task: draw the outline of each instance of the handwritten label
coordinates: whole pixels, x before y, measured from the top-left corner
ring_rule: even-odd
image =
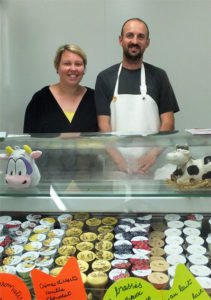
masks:
[[[87,296],[85,290],[81,277],[80,272],[77,261],[75,257],[71,257],[67,262],[57,277],[53,277],[37,269],[32,270],[31,273],[34,289],[36,296],[36,300],[56,300],[60,299],[71,300],[79,299],[82,300],[86,300]]]
[[[0,300],[9,300],[7,299],[14,300],[31,300],[31,296],[29,291],[25,283],[18,277],[14,275],[5,273],[1,273],[0,276]]]
[[[127,278],[119,280],[110,286],[105,295],[103,299],[104,300],[140,300],[138,299],[145,300],[162,300],[157,290],[150,284],[146,281],[138,278],[134,278],[130,277],[131,278]]]
[[[190,300],[195,300],[193,299],[202,300],[209,300],[210,298],[191,273],[184,264],[179,264],[176,269],[176,271],[173,284],[172,289],[164,291],[160,291],[160,294],[164,300],[185,300],[183,299]]]

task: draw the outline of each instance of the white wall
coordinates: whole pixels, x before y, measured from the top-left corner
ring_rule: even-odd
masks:
[[[57,82],[58,78],[53,66],[53,60],[57,48],[63,44],[72,42],[80,45],[88,55],[88,67],[82,84],[94,87],[96,77],[99,71],[121,60],[122,51],[118,43],[118,37],[122,25],[125,20],[132,17],[138,17],[144,19],[148,24],[150,29],[151,43],[145,54],[145,61],[166,69],[178,100],[181,110],[176,116],[176,129],[199,127],[211,127],[211,30],[211,0],[205,0],[72,0],[0,0],[0,131],[6,131],[10,133],[21,133],[25,108],[34,93],[43,86]]]

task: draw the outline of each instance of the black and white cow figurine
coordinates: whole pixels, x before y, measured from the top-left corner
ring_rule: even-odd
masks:
[[[0,154],[0,159],[8,160],[5,178],[8,185],[14,188],[25,188],[31,186],[35,186],[39,183],[40,179],[40,173],[38,168],[34,160],[38,158],[42,155],[42,151],[32,151],[30,147],[25,144],[22,149],[17,146],[13,149],[8,145],[5,150],[7,154]]]
[[[176,182],[178,184],[185,184],[197,182],[202,181],[206,179],[211,179],[211,156],[208,156],[197,159],[193,159],[190,154],[189,148],[187,145],[183,147],[176,146],[176,151],[167,154],[167,160],[171,163],[176,165],[177,167],[175,171],[171,174],[171,180]]]

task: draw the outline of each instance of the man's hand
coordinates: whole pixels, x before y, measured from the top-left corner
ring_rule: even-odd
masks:
[[[136,169],[135,171],[136,173],[143,174],[148,174],[149,172],[149,168],[155,163],[158,156],[162,151],[162,149],[161,147],[158,147],[154,148],[138,159],[137,171]]]

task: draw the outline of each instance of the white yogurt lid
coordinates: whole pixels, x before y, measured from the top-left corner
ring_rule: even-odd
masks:
[[[201,227],[201,223],[197,221],[193,220],[187,220],[185,221],[184,222],[185,226],[193,228],[200,228]]]
[[[183,227],[184,227],[184,223],[181,221],[169,221],[168,223],[167,221],[167,226],[170,228],[175,228],[179,229]]]
[[[195,278],[201,286],[202,288],[207,289],[211,289],[211,278],[207,277],[197,277]]]
[[[148,238],[144,236],[136,236],[131,239],[132,243],[134,241],[148,241]]]
[[[70,222],[72,220],[73,216],[70,214],[63,214],[59,216],[58,216],[57,220],[60,222],[65,224],[66,223]]]
[[[187,227],[183,229],[183,233],[186,235],[194,235],[199,236],[200,234],[200,230],[196,228],[188,227]]]
[[[187,247],[187,252],[190,254],[205,254],[206,252],[206,248],[202,246],[198,245],[191,245]]]
[[[118,264],[119,264],[126,263],[124,264],[128,263],[128,260],[113,260],[111,263],[112,267],[114,267]]]
[[[14,266],[4,265],[5,266],[0,266],[0,273],[9,273],[15,275],[16,273],[16,268]]]
[[[29,240],[32,242],[41,242],[45,240],[46,239],[46,235],[44,234],[40,234],[42,233],[38,234],[34,234],[29,237]]]
[[[110,271],[109,274],[109,278],[112,280],[114,280],[116,276],[118,276],[122,274],[124,274],[124,275],[128,273],[129,272],[125,269],[114,269]]]
[[[117,248],[122,246],[123,248],[125,246],[127,249],[130,248],[128,249],[132,248],[132,243],[130,241],[126,240],[119,240],[114,243],[114,248],[119,249]]]
[[[206,265],[208,263],[209,259],[205,256],[201,254],[193,254],[189,256],[188,259],[190,262],[191,263],[195,265]]]
[[[41,256],[42,255],[50,255],[50,256],[55,254],[57,252],[57,248],[56,248],[52,246],[45,246],[41,248],[39,252]]]
[[[211,273],[211,269],[206,266],[200,265],[193,265],[189,267],[191,268],[190,269],[191,273],[192,273],[196,276],[204,276],[202,277],[206,276],[205,277],[210,275]]]
[[[150,269],[146,269],[144,270],[136,270],[132,271],[132,273],[134,276],[141,277],[145,277],[151,274],[152,272],[152,270]]]
[[[165,240],[166,244],[170,244],[170,245],[172,244],[179,245],[183,244],[184,240],[181,236],[168,236]]]
[[[22,253],[23,249],[23,246],[19,245],[12,245],[5,249],[5,253],[8,255],[17,255],[21,253]]]
[[[151,251],[149,250],[143,249],[133,248],[133,252],[136,254],[145,255],[149,255]]]
[[[64,236],[65,232],[64,229],[52,229],[54,230],[50,230],[47,235],[50,237],[55,237],[59,238]]]
[[[179,245],[175,244],[169,244],[171,245],[167,245],[164,247],[164,251],[165,251],[167,255],[176,254],[181,254],[183,252],[183,248]]]
[[[135,223],[134,226],[137,227],[138,227],[144,230],[149,229],[150,225],[151,224],[145,223],[146,224],[139,223]]]
[[[204,239],[202,237],[193,235],[190,235],[186,237],[186,240],[188,244],[197,245],[203,245],[204,241]]]
[[[180,218],[180,215],[176,214],[166,214],[164,217],[165,220],[168,221],[176,221],[180,220],[181,216]]]
[[[167,262],[171,265],[176,265],[181,263],[184,264],[186,263],[186,259],[185,256],[177,254],[171,254],[173,255],[168,255],[166,259]]]
[[[195,213],[192,215],[195,217],[196,221],[202,221],[203,219],[203,215]]]
[[[152,216],[150,213],[149,215],[141,216],[142,217],[137,217],[137,220],[148,220],[146,221],[151,220]]]
[[[117,259],[124,259],[122,260],[131,258],[132,254],[127,253],[129,254],[123,254],[115,253],[114,251],[114,257]]]
[[[21,257],[21,261],[25,261],[29,262],[34,261],[39,257],[39,252],[35,251],[31,251],[24,253]]]
[[[164,232],[166,236],[180,236],[182,233],[180,229],[174,228],[170,228],[164,231]]]
[[[211,244],[211,235],[206,238],[206,242],[209,244]]]
[[[11,221],[12,219],[12,217],[10,216],[0,216],[0,224],[6,224],[6,223]]]
[[[38,250],[42,247],[42,243],[40,242],[31,242],[29,243],[24,246],[24,250],[29,251],[34,251]]]
[[[168,274],[170,277],[174,277],[175,275],[176,270],[177,266],[178,265],[174,265],[170,266],[168,270]]]
[[[52,264],[54,260],[55,259],[51,258],[51,256],[41,256],[37,258],[35,262],[36,266],[40,267],[44,267],[52,265]]]
[[[132,224],[136,223],[135,222],[135,220],[131,218],[124,218],[119,220],[121,221],[119,222],[126,222]]]
[[[61,241],[59,238],[50,238],[46,239],[44,242],[43,240],[43,245],[46,246],[56,246],[60,245]]]
[[[31,271],[33,268],[34,270],[35,264],[32,262],[21,262],[23,263],[19,263],[16,267],[16,271],[22,273],[27,273]]]
[[[9,256],[4,258],[3,263],[5,265],[18,265],[16,264],[20,263],[21,259],[21,257],[17,255],[13,256]]]

